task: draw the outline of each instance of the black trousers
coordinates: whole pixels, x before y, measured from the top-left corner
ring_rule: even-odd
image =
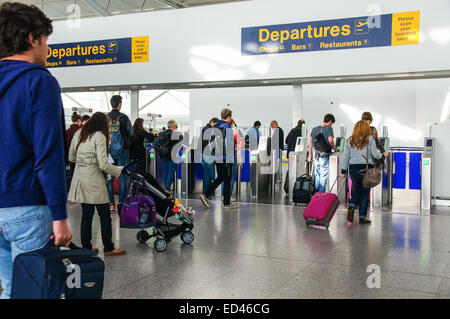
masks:
[[[233,163],[216,163],[217,173],[217,177],[210,185],[204,194],[208,199],[212,195],[216,188],[220,186],[224,182],[224,199],[223,201],[224,205],[229,205],[231,196],[231,189],[232,171]]]
[[[92,241],[92,222],[95,210],[96,207],[100,218],[100,224],[101,228],[102,240],[104,247],[104,252],[109,252],[114,250],[114,245],[112,241],[112,228],[109,204],[85,204],[81,204],[82,208],[81,233],[81,240],[83,248],[91,250],[92,248],[91,239]]]

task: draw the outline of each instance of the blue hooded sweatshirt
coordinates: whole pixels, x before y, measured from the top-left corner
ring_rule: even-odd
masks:
[[[65,183],[65,169],[64,118],[60,87],[57,81],[45,67],[35,64],[22,61],[5,60],[0,62],[0,125],[1,129],[0,140],[0,208],[40,205],[48,205],[51,211],[53,220],[67,219],[67,211],[66,207],[67,195]]]

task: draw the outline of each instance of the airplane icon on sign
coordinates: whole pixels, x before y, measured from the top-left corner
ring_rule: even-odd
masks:
[[[355,20],[355,33],[356,35],[361,34],[367,34],[369,33],[369,29],[368,20],[366,19]]]
[[[112,42],[108,42],[108,52],[111,53],[117,53],[118,49],[118,42],[116,41],[110,41]]]
[[[368,24],[367,20],[366,22],[361,22],[360,20],[357,24],[357,28],[360,28]]]

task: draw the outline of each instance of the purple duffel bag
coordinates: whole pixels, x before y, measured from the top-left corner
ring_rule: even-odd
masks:
[[[120,223],[121,227],[129,228],[133,228],[148,227],[152,225],[156,224],[156,205],[154,200],[151,196],[147,195],[140,195],[138,196],[132,196],[127,198],[123,204],[121,210],[120,219]]]

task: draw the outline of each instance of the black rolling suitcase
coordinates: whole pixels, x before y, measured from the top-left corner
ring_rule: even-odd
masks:
[[[301,203],[305,204],[309,203],[311,199],[315,193],[315,187],[313,178],[308,174],[305,174],[299,177],[298,177],[294,185],[293,192],[293,200],[294,204]]]
[[[35,251],[25,253],[18,255],[14,261],[11,299],[101,299],[102,296],[104,275],[104,262],[94,253],[87,249],[79,248],[73,244],[68,248],[62,248],[53,246],[51,242],[43,248]]]

